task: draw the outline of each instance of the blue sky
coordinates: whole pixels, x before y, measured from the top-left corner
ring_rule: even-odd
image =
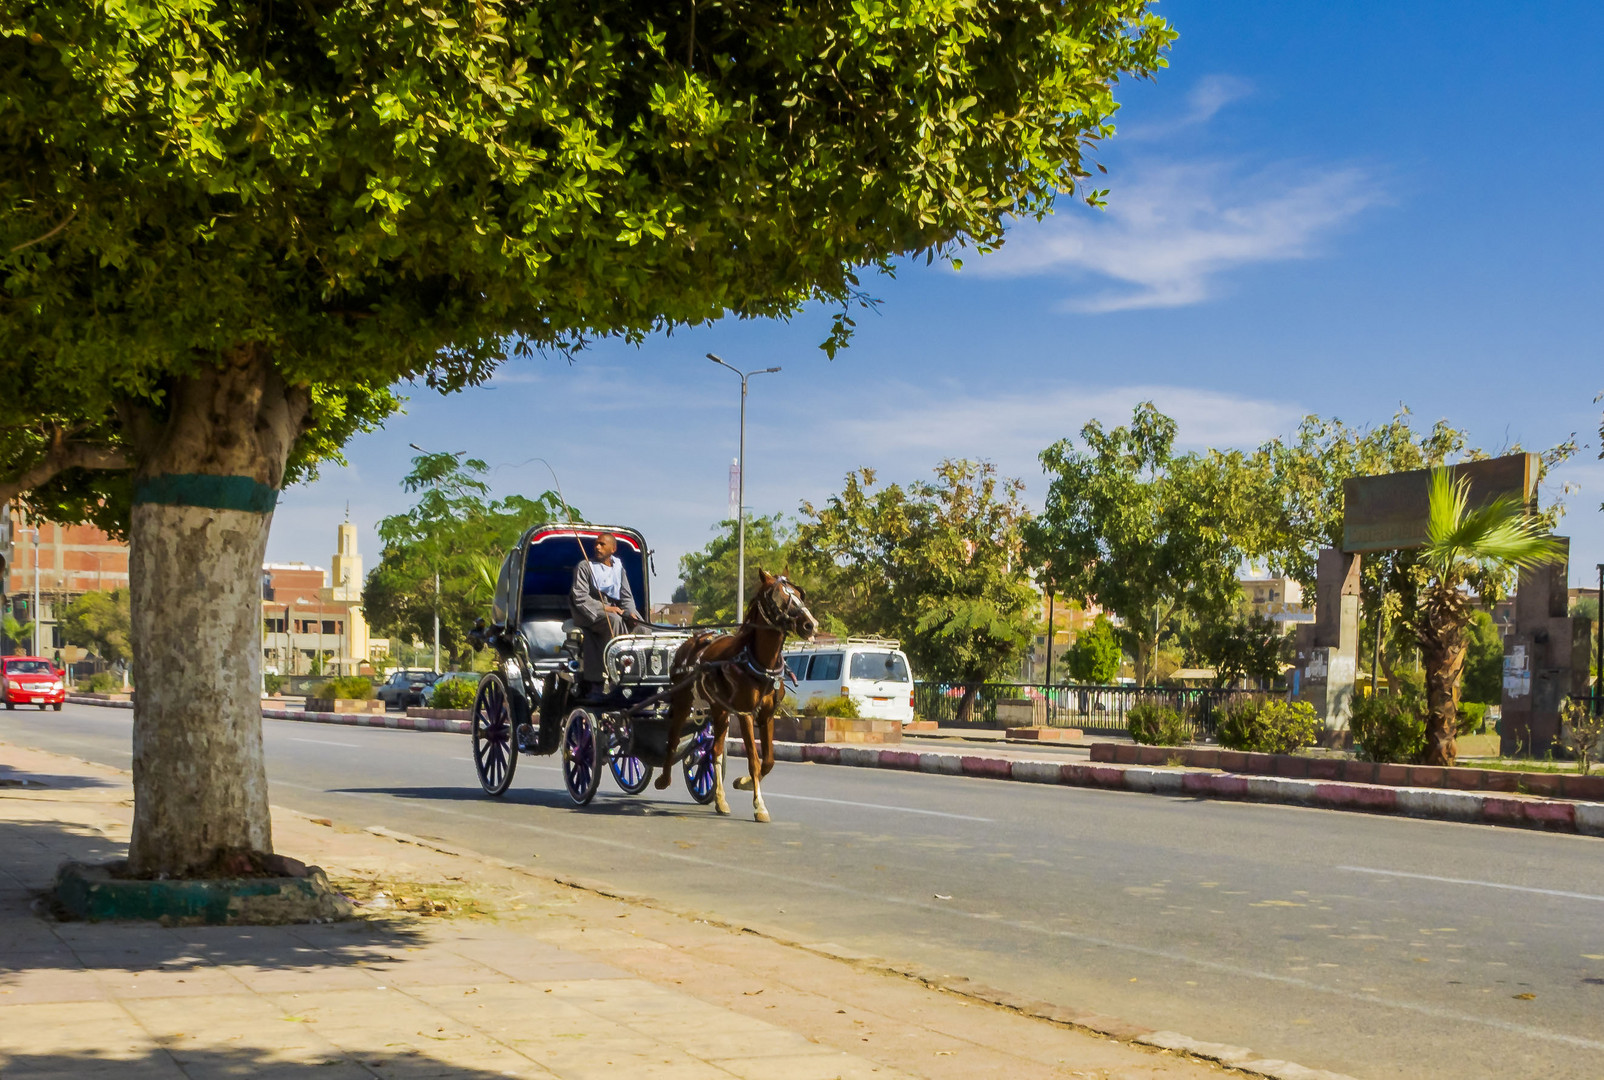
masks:
[[[1182,35],[1156,81],[1122,86],[1119,135],[1101,149],[1112,195],[1101,213],[1066,199],[1048,222],[1018,224],[1003,251],[953,269],[919,264],[869,286],[882,307],[861,317],[854,346],[830,361],[818,350],[829,316],[816,310],[787,323],[730,323],[653,338],[640,348],[605,342],[570,364],[556,358],[512,362],[491,385],[445,399],[415,388],[405,414],[347,447],[350,466],[283,494],[269,557],[326,565],[348,501],[370,568],[378,553],[372,525],[409,504],[397,483],[408,468],[408,442],[485,458],[498,493],[547,489],[546,458],[588,518],[639,527],[657,549],[654,599],[667,599],[679,554],[704,544],[726,509],[727,473],[736,448],[738,380],[702,357],[710,350],[747,369],[781,364],[782,373],[754,378],[748,416],[748,504],[754,513],[785,512],[837,490],[848,469],[871,464],[888,480],[917,479],[945,456],[985,457],[1025,481],[1032,501],[1044,490],[1036,452],[1095,417],[1117,424],[1146,397],[1177,418],[1186,446],[1253,446],[1315,412],[1357,424],[1381,423],[1406,403],[1421,428],[1446,417],[1486,449],[1548,447],[1575,432],[1585,448],[1551,478],[1551,495],[1566,485],[1573,582],[1588,581],[1604,555],[1604,464],[1597,460],[1604,321],[1599,257],[1604,221],[1596,196],[1604,160],[1604,75],[1593,46],[1604,37],[1604,5],[1577,3],[1228,3],[1176,0],[1158,6]]]

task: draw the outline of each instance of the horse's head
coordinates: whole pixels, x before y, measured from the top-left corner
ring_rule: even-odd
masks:
[[[818,629],[818,623],[807,607],[805,589],[785,577],[773,575],[759,568],[759,575],[763,583],[748,612],[749,621],[755,615],[758,621],[772,628],[805,640],[812,640]]]

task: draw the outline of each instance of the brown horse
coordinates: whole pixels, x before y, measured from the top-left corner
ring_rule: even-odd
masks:
[[[676,653],[671,669],[671,682],[679,687],[672,697],[667,746],[676,746],[682,727],[696,705],[706,704],[713,726],[715,807],[720,814],[731,813],[723,789],[724,749],[731,715],[740,716],[757,822],[770,821],[758,782],[773,769],[773,717],[786,692],[782,649],[787,633],[811,640],[819,625],[806,607],[804,591],[792,582],[759,569],[762,586],[747,608],[742,626],[732,634],[700,633],[684,643]],[[655,786],[665,789],[672,777],[666,768]]]

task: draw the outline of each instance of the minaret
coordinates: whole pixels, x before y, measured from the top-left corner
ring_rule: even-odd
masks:
[[[363,581],[362,558],[357,549],[357,529],[355,525],[347,521],[338,527],[337,548],[332,560],[330,600],[359,602],[361,596]]]

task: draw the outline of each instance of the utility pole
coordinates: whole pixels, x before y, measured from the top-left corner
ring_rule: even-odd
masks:
[[[440,674],[440,625],[438,608],[440,585],[440,580],[438,570],[434,573],[433,618],[433,650],[432,667],[435,674]]]
[[[1597,565],[1599,577],[1599,588],[1595,618],[1597,625],[1597,636],[1598,644],[1594,662],[1598,670],[1598,677],[1594,680],[1593,703],[1594,716],[1604,712],[1604,562]]]
[[[745,420],[748,380],[753,374],[778,373],[781,369],[777,366],[743,372],[711,353],[707,353],[707,359],[736,373],[741,381],[741,388],[737,491],[738,515],[738,555],[736,621],[743,619],[745,614],[744,589],[745,584],[744,541],[746,506],[744,502],[744,485],[745,473],[744,466]]]
[[[40,579],[39,556],[40,536],[37,522],[30,528],[33,535],[33,571],[31,617],[31,656],[41,656],[39,642],[41,618],[39,609],[40,599]]]

